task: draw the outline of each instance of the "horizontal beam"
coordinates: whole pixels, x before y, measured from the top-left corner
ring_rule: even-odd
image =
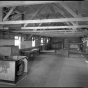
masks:
[[[18,31],[22,31],[26,32],[24,31],[33,32],[76,32],[78,31],[68,30],[35,30],[37,31],[33,30],[31,31],[27,29],[23,29],[25,30],[15,30]]]
[[[88,28],[88,25],[79,25],[77,26],[47,26],[35,27],[21,27],[21,29],[56,29],[61,28],[59,29],[64,28],[81,28],[85,27]]]
[[[83,34],[60,34],[62,33],[58,34],[56,34],[52,33],[54,34],[48,33],[40,33],[28,32],[22,32],[25,34],[30,34],[42,36],[55,37],[80,37],[85,35]],[[20,33],[22,33],[21,31]],[[14,32],[14,31],[13,30],[13,32]]]
[[[47,35],[59,35],[57,36],[61,35],[59,36],[64,36],[67,35],[65,36],[77,35],[84,35],[82,33],[78,34],[74,34],[64,33],[56,33],[58,34],[52,33],[32,33],[30,34],[34,34]]]
[[[30,33],[31,34],[44,36],[57,37],[73,37],[71,36],[75,37],[79,37],[84,35],[82,34],[52,34],[46,33],[48,34],[42,33]],[[25,34],[29,34],[28,32]]]
[[[85,34],[84,35],[87,34],[88,34],[88,32],[76,32],[72,31],[74,32],[68,31],[69,32],[61,31],[12,31],[14,32],[27,33],[33,33],[40,34],[38,33],[50,34],[61,34],[59,35],[66,34],[83,34],[81,35]]]
[[[0,7],[7,7],[14,6],[18,6],[31,5],[42,4],[53,3],[57,3],[59,1],[0,1]]]
[[[37,20],[24,20],[12,21],[6,21],[0,22],[0,24],[19,24],[32,23],[43,23],[56,22],[62,22],[75,21],[88,21],[88,17],[84,17],[80,18],[65,18],[53,19],[49,19]]]

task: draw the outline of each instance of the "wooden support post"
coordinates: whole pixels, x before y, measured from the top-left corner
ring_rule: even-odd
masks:
[[[4,39],[4,30],[3,33],[2,39]]]
[[[68,59],[69,57],[70,51],[69,53],[70,45],[68,41]]]
[[[2,22],[3,18],[3,8],[1,6],[0,11],[0,22]]]
[[[21,19],[24,20],[24,14],[21,14]],[[24,27],[24,24],[22,24],[21,27]]]
[[[8,39],[10,39],[10,34],[8,29]]]

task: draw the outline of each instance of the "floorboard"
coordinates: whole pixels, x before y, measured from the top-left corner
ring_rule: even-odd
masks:
[[[81,55],[77,55],[71,54],[69,58],[68,59],[68,54],[67,50],[59,50],[56,55],[54,52],[53,52],[42,53],[35,58],[29,60],[29,72],[27,77],[16,86],[19,87],[81,87],[88,88],[88,65],[85,61],[86,59]],[[8,85],[4,85],[0,84],[0,87],[10,86]]]

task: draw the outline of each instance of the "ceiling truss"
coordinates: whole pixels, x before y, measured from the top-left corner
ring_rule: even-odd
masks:
[[[0,25],[4,25],[6,27],[2,27],[3,30],[5,28],[7,30],[9,26],[7,25],[21,25],[21,24],[25,25],[23,27],[19,26],[19,28],[17,29],[19,33],[20,32],[28,32],[28,30],[30,34],[31,30],[33,31],[31,32],[35,32],[40,35],[41,35],[41,34],[37,32],[41,32],[43,36],[45,33],[46,37],[50,32],[50,36],[52,36],[52,33],[54,33],[56,37],[57,36],[59,35],[56,33],[54,32],[58,32],[60,37],[60,33],[70,34],[72,33],[77,35],[77,33],[79,37],[80,36],[82,35],[82,30],[80,33],[79,30],[82,29],[86,29],[86,30],[88,29],[88,25],[84,24],[82,25],[81,23],[81,25],[78,23],[83,22],[88,22],[88,17],[82,17],[81,9],[79,8],[82,8],[82,3],[80,2],[78,2],[78,9],[75,10],[78,10],[78,13],[75,12],[73,8],[72,10],[64,1],[58,1],[60,2],[54,1],[50,1],[46,2],[46,1],[41,2],[37,1],[36,2],[30,1],[19,1],[14,2],[14,5],[13,2],[9,2],[9,3],[5,1],[5,3],[0,4],[1,7],[7,8],[7,10],[3,12],[5,12],[5,14],[3,18],[3,22],[0,22]],[[28,9],[21,13],[20,11],[16,9],[17,6],[26,7],[24,6],[29,7],[30,11],[28,11]],[[46,13],[45,15],[40,13],[42,13],[42,11],[46,8],[44,8],[47,4],[48,9],[50,13]],[[30,19],[29,17],[30,20],[25,20],[25,17],[22,21],[21,17],[23,13],[26,18],[26,14],[29,15]],[[65,11],[73,17],[67,17],[64,11]],[[34,14],[32,15],[30,15],[31,10],[32,11],[34,11]],[[42,4],[41,7],[35,8],[40,4]],[[87,33],[88,32],[86,31],[83,35]],[[70,32],[68,31],[65,30],[70,30]],[[14,27],[12,26],[14,28],[16,27],[14,26]],[[43,31],[44,33],[44,34],[42,33]],[[34,5],[37,4],[36,6]],[[15,15],[13,14],[16,13]],[[20,20],[17,19],[19,18]],[[60,7],[61,5],[61,9]],[[63,7],[63,11],[62,9]],[[20,30],[18,30],[19,29],[20,28]],[[15,30],[14,32],[16,32]],[[14,10],[15,9],[17,10]],[[16,20],[18,21],[15,21]]]

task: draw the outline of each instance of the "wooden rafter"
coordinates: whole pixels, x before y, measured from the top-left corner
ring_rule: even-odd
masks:
[[[30,6],[28,7],[35,11],[35,9],[34,9]]]
[[[78,33],[56,33],[56,34],[52,32],[53,33],[46,33],[48,32],[44,33],[45,32],[41,33],[42,32],[38,33],[34,32],[36,33],[32,32],[28,32],[20,31],[12,31],[15,32],[26,33],[30,34],[28,33],[33,34],[40,35],[44,36],[42,35],[47,36],[53,36],[51,37],[56,36],[61,36],[65,37],[66,36],[71,36],[69,37],[73,36],[75,37],[78,36],[82,36],[86,34]]]
[[[0,21],[4,20],[3,19],[3,8],[1,6],[0,11]]]
[[[49,7],[53,14],[54,12],[55,14],[55,9],[53,8],[53,4],[49,4]]]
[[[36,31],[32,30],[34,31],[26,30],[19,30],[21,31],[17,30],[19,31],[15,30],[18,32],[34,32],[39,33],[37,32],[43,33],[41,32],[53,33],[67,33],[65,32],[70,33],[86,33],[84,32],[79,32],[75,31],[75,32],[71,30],[40,30],[42,31],[38,30]],[[87,34],[88,32],[88,31],[86,32]]]
[[[27,38],[29,39],[34,35],[32,34]]]
[[[42,5],[41,8],[36,11],[34,15],[33,13],[33,16],[30,18],[32,19],[40,12],[45,5]],[[28,24],[24,24],[24,28],[25,27],[29,24],[27,23]]]
[[[16,7],[12,7],[10,10],[3,19],[3,21],[6,21],[13,11]]]
[[[88,28],[88,25],[79,25],[77,26],[47,26],[35,27],[21,27],[21,29],[60,29],[63,28],[61,29],[66,28]]]
[[[84,34],[79,34],[75,33],[77,34],[73,34],[67,33],[68,34],[64,33],[66,34],[60,33],[61,34],[48,33],[43,33],[39,32],[41,33],[31,32],[26,32],[22,31],[24,32],[18,31],[14,31],[12,32],[18,33],[31,34],[35,35],[42,36],[55,37],[80,37],[86,35]]]
[[[0,1],[0,7],[4,7],[17,6],[30,5],[42,4],[53,3],[57,3],[59,1]]]
[[[46,17],[46,20],[50,15],[49,13]],[[37,26],[39,27],[44,23],[41,23]],[[38,29],[33,29],[36,30]]]
[[[71,11],[72,12],[71,14],[74,15],[72,14],[73,12],[75,14],[74,16],[75,16],[77,15],[64,3],[62,2],[59,3],[68,11]],[[76,23],[72,22],[71,22],[75,27]],[[54,4],[55,6],[59,8],[57,4]],[[65,17],[66,17],[63,13],[62,15]],[[76,28],[73,28],[73,30],[76,30]],[[67,8],[65,8],[65,7],[66,7]],[[69,10],[69,9],[70,9],[71,10]]]
[[[56,22],[64,22],[77,21],[88,21],[88,17],[83,17],[79,18],[65,18],[53,19],[49,19],[35,20],[25,20],[11,21],[6,21],[0,22],[0,24],[20,24],[31,23],[29,24],[34,23],[43,23]]]
[[[58,12],[63,15],[64,15],[64,11],[61,10],[55,3],[52,4],[54,8],[55,5],[56,9],[58,7]]]
[[[63,6],[73,17],[78,17],[78,15],[72,10],[63,2],[62,1],[58,3]]]
[[[34,33],[39,34],[39,33],[50,34],[59,34],[57,35],[66,34],[88,34],[88,33],[76,32],[64,32],[52,31],[12,31],[15,32],[19,32],[28,33],[26,32],[30,33]]]

